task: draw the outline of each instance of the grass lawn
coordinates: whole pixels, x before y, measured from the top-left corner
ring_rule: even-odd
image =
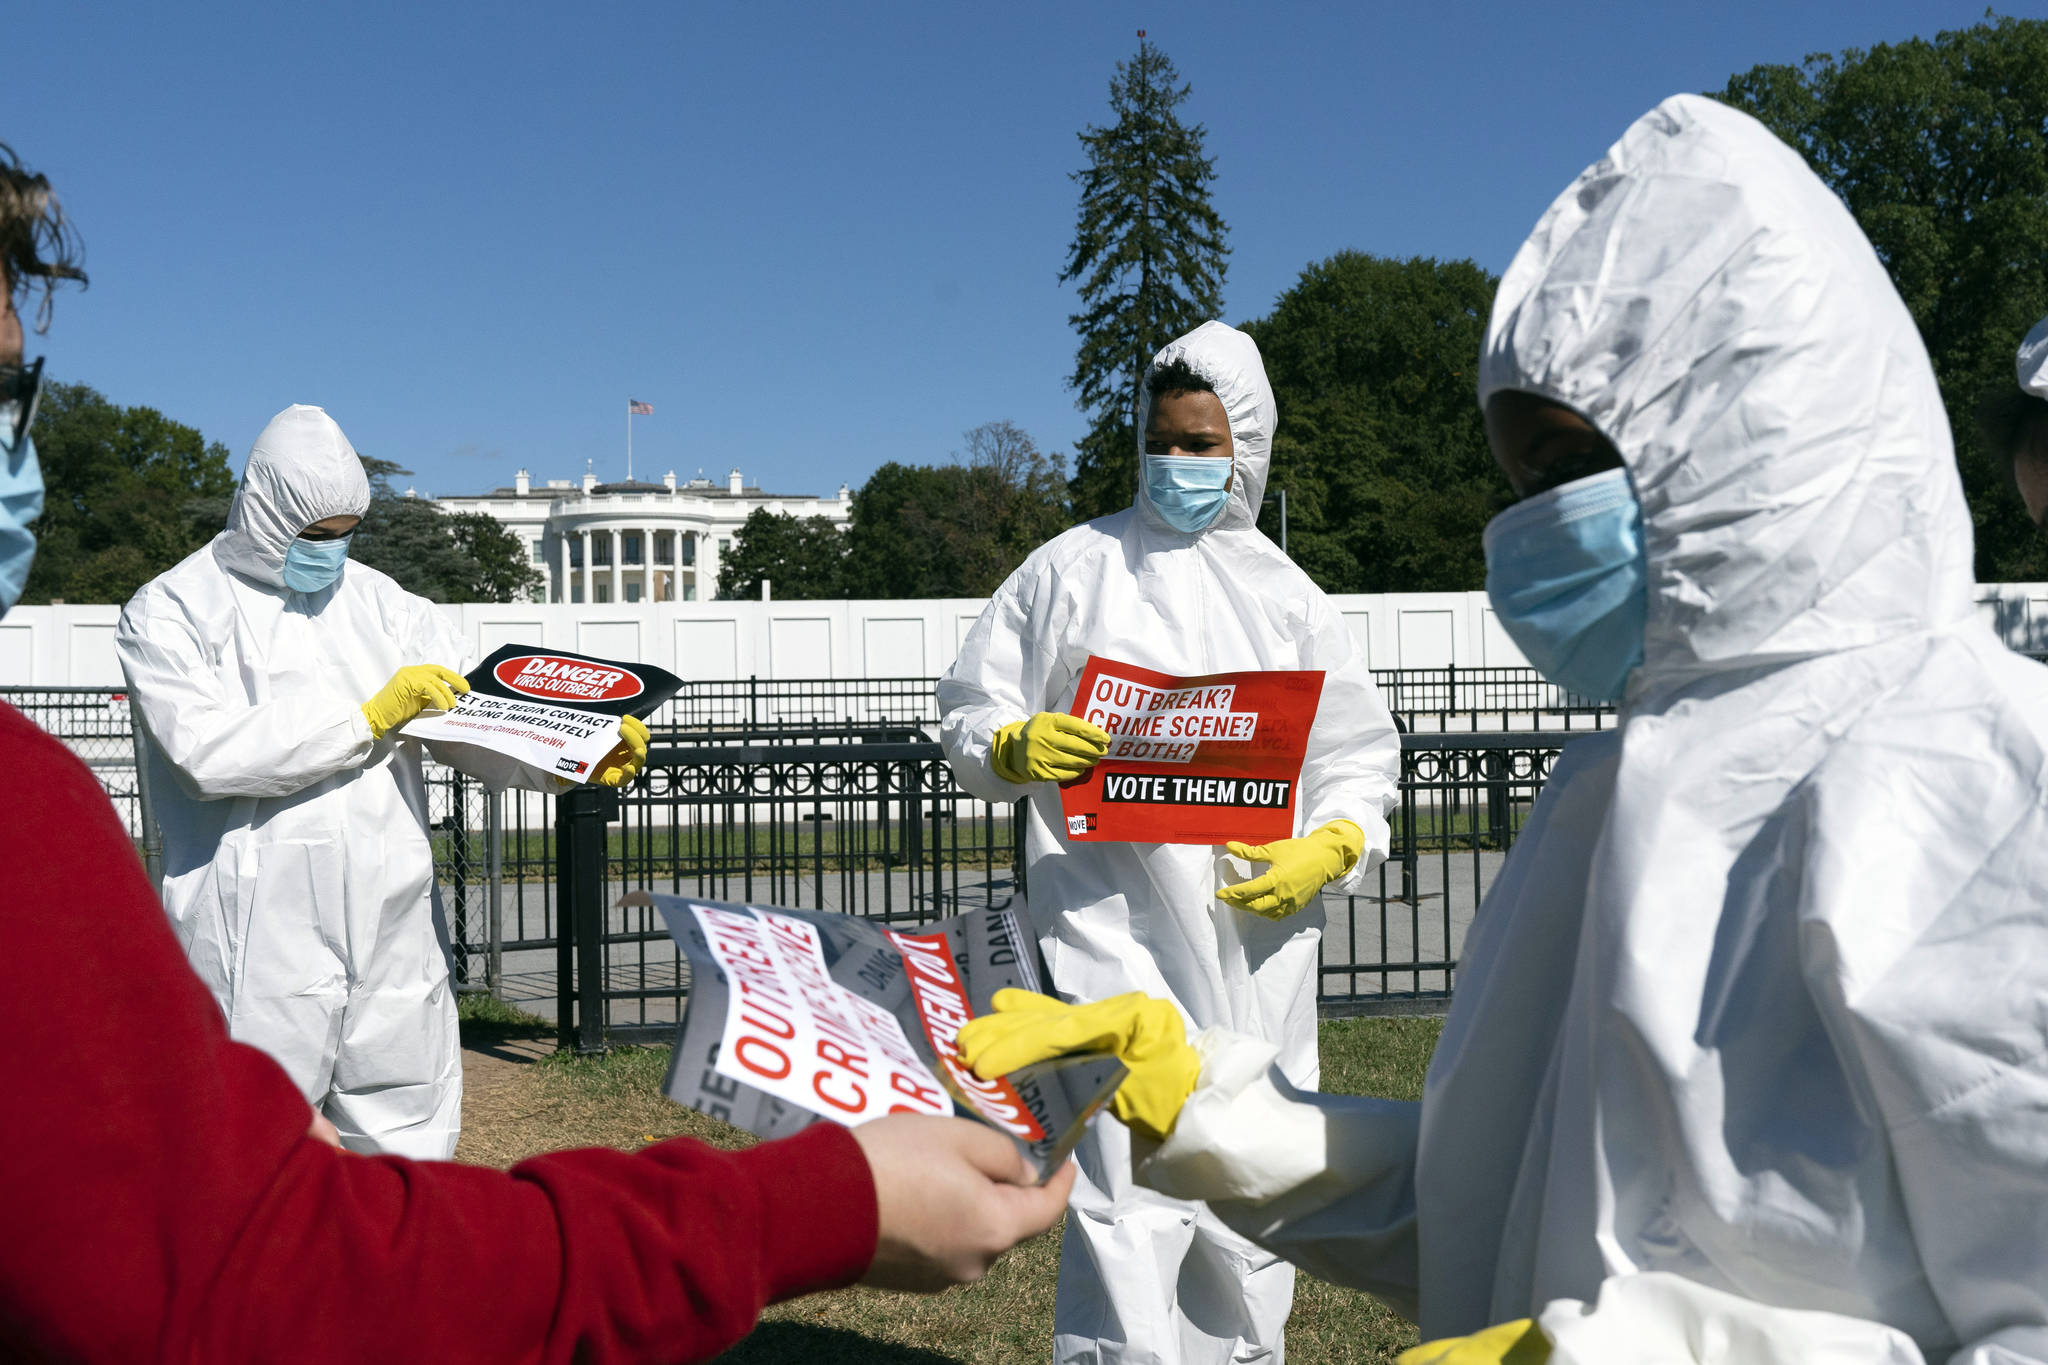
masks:
[[[771,1307],[754,1335],[721,1359],[734,1365],[913,1365],[958,1362],[986,1365],[1044,1361],[1049,1356],[1058,1249],[1058,1230],[1015,1248],[981,1283],[930,1297],[851,1289]],[[508,1062],[471,1072],[459,1159],[501,1166],[553,1148],[601,1144],[628,1149],[683,1133],[729,1148],[752,1143],[750,1135],[672,1104],[658,1092],[669,1054],[666,1048],[625,1048],[595,1060],[553,1055],[527,1066]],[[1324,1084],[1330,1090],[1419,1099],[1424,1071],[1441,1027],[1436,1019],[1357,1019],[1324,1022],[1321,1035]],[[1415,1329],[1363,1294],[1337,1288],[1301,1275],[1287,1334],[1288,1358],[1296,1364],[1388,1361],[1416,1340]],[[465,1044],[488,1053],[515,1055],[551,1035],[551,1028],[483,997],[463,998]]]

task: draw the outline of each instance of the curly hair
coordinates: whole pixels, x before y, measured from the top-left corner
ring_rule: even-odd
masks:
[[[1161,394],[1215,392],[1212,382],[1197,372],[1184,357],[1177,357],[1171,361],[1152,370],[1146,380],[1146,392],[1155,397]]]
[[[76,281],[84,288],[89,280],[82,267],[82,247],[75,229],[66,219],[46,177],[28,170],[9,146],[0,141],[0,269],[4,271],[9,302],[19,302],[25,293],[39,283],[44,293],[36,315],[38,332],[48,331],[54,288],[61,281]]]
[[[2001,388],[1985,396],[1979,403],[1976,414],[1978,427],[1986,448],[2009,484],[2017,489],[2015,467],[2023,457],[2031,462],[2048,461],[2048,400],[2023,391]]]

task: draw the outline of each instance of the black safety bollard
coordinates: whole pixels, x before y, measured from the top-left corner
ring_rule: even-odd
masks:
[[[557,900],[558,1046],[582,1055],[607,1051],[604,944],[608,858],[608,823],[619,814],[618,792],[608,788],[584,786],[566,792],[556,800]]]

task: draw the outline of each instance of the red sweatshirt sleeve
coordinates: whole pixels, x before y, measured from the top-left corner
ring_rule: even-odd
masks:
[[[603,1149],[551,1153],[508,1171],[345,1155],[305,1136],[311,1112],[283,1071],[260,1052],[230,1041],[212,998],[190,971],[115,813],[85,768],[11,708],[0,706],[0,766],[14,794],[0,823],[0,1043],[0,1358],[99,1361],[320,1361],[665,1362],[708,1359],[747,1333],[766,1303],[855,1280],[871,1261],[877,1238],[875,1194],[863,1156],[849,1133],[831,1124],[735,1153],[677,1138],[631,1155]]]

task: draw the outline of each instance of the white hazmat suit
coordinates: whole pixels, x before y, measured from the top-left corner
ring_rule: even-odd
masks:
[[[991,738],[1001,725],[1071,706],[1080,673],[1091,653],[1178,676],[1247,670],[1324,669],[1326,677],[1299,785],[1296,834],[1344,818],[1364,832],[1365,854],[1329,891],[1350,891],[1385,857],[1399,768],[1398,736],[1345,622],[1311,581],[1255,527],[1278,412],[1255,345],[1247,335],[1211,321],[1160,351],[1152,368],[1183,358],[1214,387],[1228,414],[1235,472],[1228,505],[1212,524],[1192,535],[1169,527],[1141,489],[1134,507],[1069,530],[1034,552],[992,598],[938,689],[945,749],[964,788],[993,803],[1026,796],[1028,902],[1056,991],[1080,1002],[1137,990],[1172,1000],[1196,1027],[1222,1025],[1277,1044],[1284,1073],[1304,1089],[1317,1084],[1317,967],[1323,916],[1319,905],[1275,923],[1224,905],[1212,893],[1227,881],[1224,851],[1208,846],[1067,842],[1055,784],[1012,785],[991,768]],[[1175,1362],[1276,1360],[1292,1300],[1293,1270],[1232,1233],[1204,1209],[1132,1186],[1125,1129],[1100,1120],[1084,1143],[1062,1254],[1053,1355],[1060,1361]]]
[[[466,670],[472,652],[442,612],[375,570],[350,561],[337,582],[311,595],[286,589],[280,573],[290,543],[312,521],[365,512],[370,495],[360,460],[336,423],[317,407],[294,406],[276,416],[257,439],[223,533],[139,591],[123,611],[115,645],[148,733],[151,793],[164,840],[164,903],[193,966],[221,1003],[232,1035],[275,1056],[353,1150],[441,1160],[452,1155],[459,1129],[462,1072],[445,936],[427,833],[428,809],[417,744],[392,736],[376,741],[360,707],[403,665],[431,662]]]
[[[1915,326],[1853,218],[1798,157],[1748,116],[1706,99],[1680,95],[1644,116],[1549,208],[1501,281],[1481,366],[1481,395],[1520,389],[1576,409],[1620,449],[1641,505],[1649,585],[1644,661],[1631,678],[1617,729],[1569,745],[1473,924],[1454,1003],[1419,1106],[1287,1096],[1249,1041],[1207,1036],[1204,1080],[1140,1178],[1216,1204],[1229,1221],[1318,1274],[1418,1306],[1425,1340],[1544,1312],[1563,1359],[1948,1360],[1967,1365],[2048,1361],[2048,669],[2009,653],[1973,613],[1971,530],[1939,392]],[[1771,1351],[1715,1355],[1732,1332],[1773,1339]],[[1566,1345],[1593,1336],[1627,1345],[1602,1353]],[[1677,1334],[1698,1354],[1650,1349]],[[1719,1328],[1673,1330],[1696,1313]]]

